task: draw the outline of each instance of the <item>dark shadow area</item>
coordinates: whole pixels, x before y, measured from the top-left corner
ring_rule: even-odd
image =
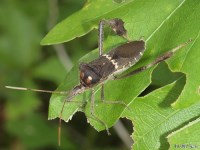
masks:
[[[110,128],[111,135],[109,137],[106,132],[107,131],[103,131],[99,132],[89,125],[88,126],[87,120],[84,113],[80,112],[77,112],[73,117],[73,121],[69,121],[66,126],[69,136],[70,134],[70,138],[77,146],[78,144],[79,149],[93,149],[96,147],[98,147],[98,149],[109,149],[109,147],[112,147],[113,149],[120,150],[125,150],[127,149],[124,145],[121,140],[116,133],[113,128]],[[132,125],[130,121],[126,119],[121,119],[124,125],[128,130],[131,135],[132,132]]]
[[[186,82],[186,76],[183,75],[179,80],[183,81],[181,83],[181,88],[180,88],[180,84],[176,84],[171,90],[165,98],[159,105],[159,106],[164,108],[167,107],[171,107],[171,104],[176,101],[177,97],[178,98],[182,91]],[[179,88],[177,88],[178,86]],[[175,96],[176,94],[176,98]]]
[[[158,65],[154,70],[152,74],[152,83],[138,96],[141,97],[142,97],[152,92],[157,89],[167,85],[174,82],[175,81],[180,79],[181,78],[185,78],[185,75],[183,73],[179,72],[173,72],[169,69],[167,64],[164,62],[163,62],[159,64]],[[162,103],[164,104],[160,104],[163,106],[165,106],[165,103]],[[173,99],[171,103],[174,101]],[[171,92],[170,94],[172,94]],[[166,107],[168,107],[167,105]],[[184,83],[185,85],[185,82]],[[182,92],[182,89],[181,90]]]

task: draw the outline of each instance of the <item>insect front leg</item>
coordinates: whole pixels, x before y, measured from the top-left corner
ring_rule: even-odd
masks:
[[[94,110],[95,106],[94,108],[95,104],[95,94],[94,96],[95,92],[94,94],[94,89],[91,89],[91,107],[90,112],[93,118],[99,122],[103,125],[105,126],[106,130],[108,135],[110,135],[110,134],[107,124],[95,115],[95,111],[94,113],[95,109]]]
[[[104,84],[102,84],[101,89],[101,100],[104,101]]]

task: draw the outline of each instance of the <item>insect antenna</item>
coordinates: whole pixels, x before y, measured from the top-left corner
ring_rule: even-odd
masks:
[[[9,86],[5,86],[5,88],[17,90],[27,91],[31,91],[44,93],[48,93],[61,94],[68,94],[68,92],[66,91],[53,91],[49,90],[37,89],[29,88],[21,87]]]
[[[61,130],[62,120],[61,119],[63,111],[65,105],[67,100],[65,100],[62,106],[61,113],[60,111],[59,121],[58,134],[58,144],[60,147],[61,141]]]
[[[70,96],[65,100],[64,101],[64,102],[62,106],[62,108],[60,112],[59,121],[58,134],[58,143],[59,147],[61,143],[61,131],[62,119],[62,115],[64,108],[64,107],[67,101],[68,103],[73,97],[74,96]]]
[[[45,93],[62,94],[69,94],[69,92],[67,91],[53,91],[49,90],[37,89],[29,88],[21,87],[9,86],[5,86],[5,88],[16,90],[28,91],[32,91],[36,92]],[[60,147],[61,139],[60,137],[61,133],[61,123],[62,123],[61,119],[65,104],[66,104],[66,102],[71,100],[73,96],[69,96],[64,102],[61,110],[59,120],[58,135],[58,144]]]
[[[79,101],[71,101],[72,98],[77,95],[84,92],[85,90],[85,86],[84,88],[81,84],[76,86],[72,89],[72,90],[67,93],[69,94],[67,98],[65,99],[60,112],[59,119],[58,134],[58,144],[60,147],[61,143],[61,132],[62,118],[62,113],[63,113],[66,102],[75,102],[79,103]]]

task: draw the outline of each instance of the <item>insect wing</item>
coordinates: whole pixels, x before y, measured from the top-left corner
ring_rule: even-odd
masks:
[[[115,64],[119,67],[117,69],[119,70],[123,68],[131,67],[132,66],[138,62],[142,56],[145,50],[145,42],[141,40],[142,41],[133,41],[120,46],[112,50],[109,54],[110,55],[112,55],[112,60],[113,60],[117,63]]]

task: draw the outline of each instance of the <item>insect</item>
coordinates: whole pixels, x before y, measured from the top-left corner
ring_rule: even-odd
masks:
[[[21,90],[28,90],[40,92],[67,94],[68,95],[66,99],[63,104],[60,114],[58,133],[58,141],[60,146],[61,121],[63,110],[66,102],[70,102],[73,97],[86,91],[87,90],[91,90],[91,115],[98,121],[105,126],[108,134],[110,134],[107,124],[96,116],[94,112],[95,108],[94,106],[95,102],[94,93],[94,89],[97,85],[101,85],[101,98],[103,102],[114,104],[119,104],[123,106],[129,108],[123,101],[108,101],[104,100],[104,85],[106,81],[111,80],[115,80],[125,78],[141,72],[169,58],[179,49],[187,45],[191,40],[188,41],[178,46],[158,57],[154,61],[147,65],[139,68],[127,74],[118,77],[118,75],[126,70],[131,67],[138,62],[143,55],[145,48],[145,41],[143,40],[133,41],[129,40],[127,36],[127,32],[124,26],[124,22],[120,19],[116,18],[115,19],[105,20],[101,20],[99,24],[99,57],[96,59],[88,63],[81,63],[79,67],[80,73],[80,84],[76,86],[69,92],[51,91],[42,90],[25,88],[19,87],[6,86],[6,88]],[[103,54],[103,44],[104,34],[103,29],[105,25],[109,26],[116,34],[126,39],[127,39],[127,43],[121,45],[111,50],[107,53]]]

